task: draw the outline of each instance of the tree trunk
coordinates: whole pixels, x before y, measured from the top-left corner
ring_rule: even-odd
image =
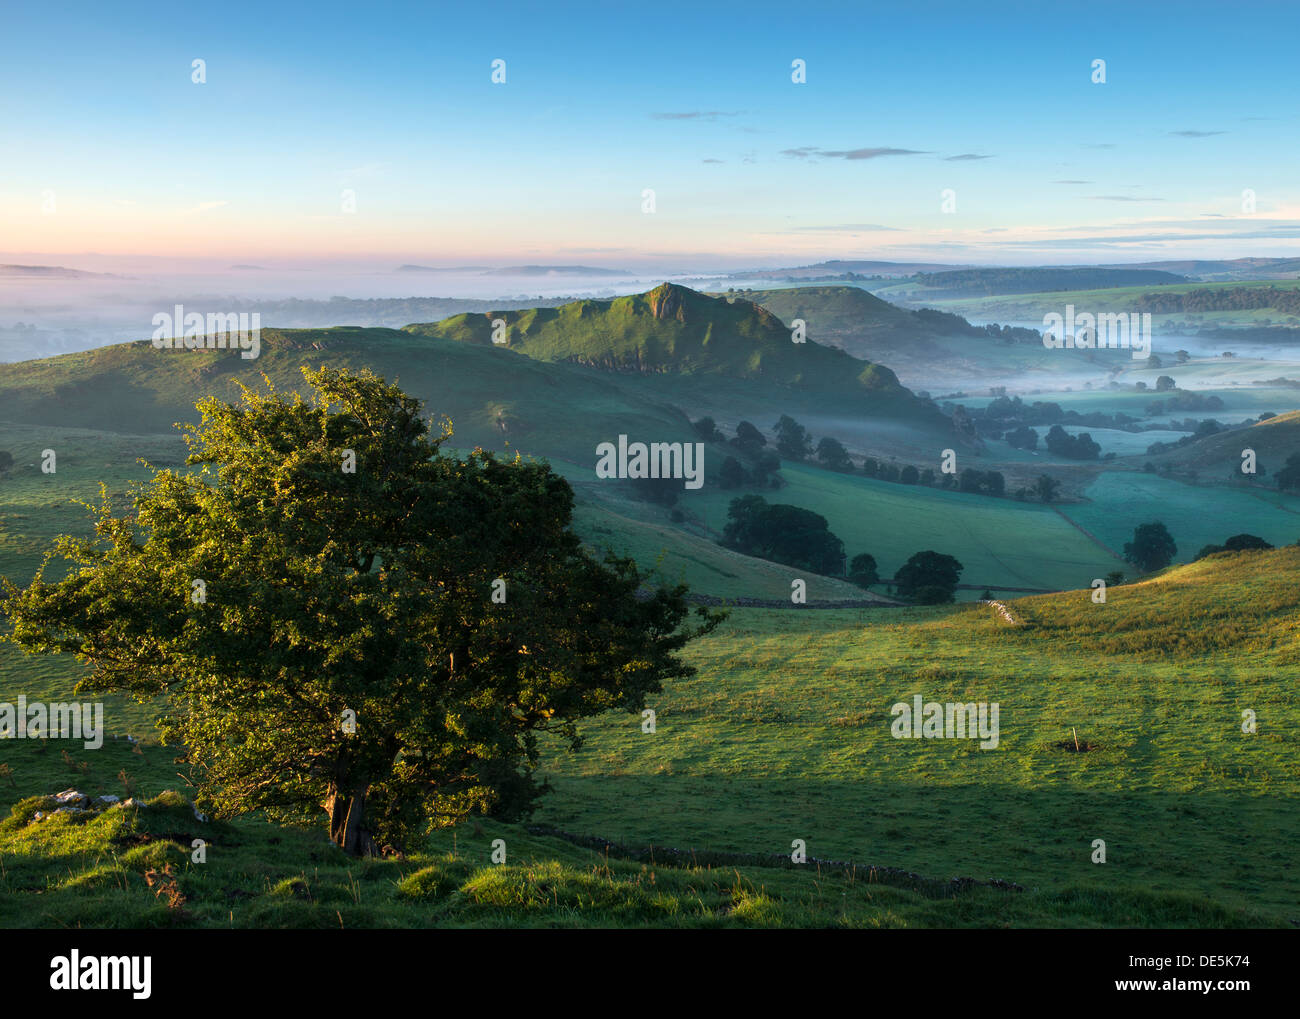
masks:
[[[356,787],[346,794],[331,782],[324,806],[329,816],[330,840],[352,856],[366,856],[377,855],[377,848],[370,832],[364,828],[366,786]]]

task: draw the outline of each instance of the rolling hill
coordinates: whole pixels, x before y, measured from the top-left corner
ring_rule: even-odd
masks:
[[[848,404],[861,415],[911,419],[934,427],[942,415],[902,386],[890,369],[813,341],[793,343],[790,328],[775,315],[750,301],[711,297],[681,286],[666,283],[646,293],[606,301],[582,300],[557,307],[456,316],[436,323],[410,325],[405,330],[413,335],[443,338],[478,347],[494,347],[494,320],[505,322],[504,345],[538,360],[573,363],[620,374],[710,377],[751,380]]]
[[[1194,476],[1200,480],[1244,482],[1248,480],[1273,488],[1272,474],[1283,466],[1290,455],[1300,453],[1300,411],[1290,411],[1244,428],[1204,437],[1179,448],[1139,458],[1175,475]],[[1242,472],[1243,453],[1246,449],[1254,449],[1258,466],[1268,471],[1249,480]]]

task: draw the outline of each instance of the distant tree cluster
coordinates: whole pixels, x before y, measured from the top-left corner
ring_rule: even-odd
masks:
[[[718,470],[718,484],[725,490],[747,487],[766,488],[779,488],[781,483],[778,474],[781,463],[780,458],[767,448],[767,439],[758,428],[748,421],[738,423],[735,436],[728,441],[712,417],[705,417],[693,423],[693,427],[701,441],[732,446],[736,453],[725,457]]]
[[[1199,288],[1184,292],[1151,292],[1140,295],[1134,302],[1134,311],[1157,314],[1184,312],[1200,313],[1218,311],[1231,311],[1273,308],[1284,314],[1300,314],[1300,290],[1267,285],[1218,288]]]
[[[1288,456],[1284,467],[1277,472],[1276,477],[1278,488],[1284,491],[1300,491],[1300,452]]]
[[[845,555],[843,542],[830,531],[826,518],[812,511],[791,505],[769,503],[760,495],[746,495],[732,500],[722,538],[722,545],[745,554],[824,575],[838,575],[844,568]],[[940,604],[953,602],[962,566],[954,557],[932,551],[925,551],[914,554],[892,579],[899,597],[921,604]],[[847,565],[848,580],[864,589],[881,582],[877,561],[870,553],[859,553]]]
[[[1002,497],[1005,493],[1005,478],[999,471],[980,471],[968,468],[962,471],[959,480],[959,488],[963,492]]]
[[[1195,558],[1198,561],[1210,555],[1226,552],[1236,552],[1252,550],[1272,550],[1274,546],[1261,538],[1250,534],[1243,533],[1229,537],[1222,545],[1206,545],[1197,554]]]
[[[1100,444],[1093,441],[1089,433],[1082,433],[1073,437],[1059,425],[1054,425],[1047,434],[1045,443],[1049,452],[1069,459],[1086,460],[1098,460],[1101,450]]]
[[[844,543],[829,530],[828,523],[823,516],[807,509],[785,504],[769,504],[761,495],[746,495],[732,500],[722,538],[722,545],[745,554],[825,575],[835,575],[841,573],[844,557]]]
[[[1014,448],[1033,450],[1037,448],[1039,435],[1036,430],[1025,425],[1021,425],[1014,429],[1005,433],[1004,437],[1007,443]]]
[[[1038,345],[1042,344],[1042,334],[1035,329],[990,323],[981,326],[973,325],[962,316],[933,309],[923,308],[911,312],[913,319],[933,331],[992,340],[997,343]]]
[[[1208,395],[1186,390],[1178,390],[1166,399],[1150,401],[1145,408],[1148,418],[1178,411],[1214,411],[1223,409],[1225,405],[1221,398],[1212,394]],[[1173,389],[1172,385],[1162,390],[1161,381],[1170,377],[1161,375],[1157,380],[1157,391],[1167,392]]]

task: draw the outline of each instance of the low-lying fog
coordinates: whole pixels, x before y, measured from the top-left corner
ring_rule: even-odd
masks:
[[[0,266],[0,362],[23,360],[150,337],[154,314],[172,311],[177,303],[200,313],[260,312],[262,327],[318,327],[330,325],[399,326],[470,311],[505,310],[582,297],[605,298],[648,290],[662,281],[681,277],[583,267],[464,267],[314,268],[239,266],[180,272],[153,264],[123,266],[89,257],[61,263],[69,272],[35,272],[10,265]]]

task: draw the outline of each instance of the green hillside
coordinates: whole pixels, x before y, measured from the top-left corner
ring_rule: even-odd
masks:
[[[412,335],[442,337],[472,346],[493,347],[493,320],[506,322],[505,346],[540,360],[570,362],[619,373],[709,375],[755,380],[831,398],[850,399],[863,415],[904,416],[931,423],[940,415],[901,386],[891,369],[814,342],[793,343],[790,328],[767,310],[748,301],[712,297],[667,282],[647,293],[605,301],[583,300],[557,307],[456,316],[437,323],[407,326]]]
[[[28,799],[0,827],[4,872],[0,921],[9,925],[349,927],[422,926],[763,926],[1286,927],[1295,921],[1300,882],[1286,847],[1300,839],[1300,777],[1293,741],[1300,718],[1290,677],[1300,659],[1300,549],[1216,557],[1110,593],[1102,606],[1085,590],[1011,601],[1012,626],[981,604],[870,613],[741,609],[688,653],[699,674],[671,684],[655,700],[657,731],[644,734],[639,717],[615,712],[585,724],[586,746],[577,754],[546,745],[542,767],[553,788],[530,825],[470,822],[437,834],[404,857],[359,862],[342,856],[317,829],[277,828],[256,818],[201,822],[174,793],[139,809],[32,820],[49,801]],[[97,755],[73,750],[67,761],[31,740],[0,743],[13,783],[0,784],[0,807],[72,786],[91,794],[125,795],[121,771],[141,798],[177,787],[175,748],[110,740]],[[891,736],[891,705],[919,694],[932,700],[1000,703],[999,745],[989,750],[963,739],[900,740]],[[171,862],[184,903],[169,909],[145,884],[144,871]],[[875,870],[787,862],[795,838],[815,860],[852,861]],[[209,841],[207,864],[188,861],[193,836]],[[505,866],[488,860],[496,837],[509,847]],[[1108,846],[1104,866],[1090,858],[1098,837]],[[1256,713],[1257,732],[1241,731],[1244,709]],[[110,707],[110,733],[123,731]]]
[[[1295,919],[1300,880],[1286,847],[1300,837],[1300,772],[1294,748],[1299,714],[1291,678],[1300,659],[1300,548],[1215,558],[1144,583],[1111,589],[1105,605],[1094,604],[1087,589],[1007,602],[1019,625],[1009,626],[983,605],[859,615],[850,612],[809,614],[741,611],[692,653],[700,674],[667,690],[657,703],[658,733],[645,737],[632,720],[612,716],[592,728],[584,755],[552,754],[548,774],[557,791],[538,814],[542,822],[634,843],[779,850],[800,836],[817,855],[902,863],[920,872],[1007,878],[1034,890],[1030,898],[1072,895],[1085,925],[1092,906],[1118,895],[1133,896],[1123,927],[1151,923],[1143,897],[1182,895],[1235,912],[1261,910],[1280,925]],[[890,706],[919,694],[938,701],[1000,702],[1002,735],[995,750],[955,739],[897,740],[890,736]],[[1091,863],[1090,846],[1099,837],[1109,846],[1106,866]],[[1257,713],[1258,733],[1242,733],[1242,710]],[[1269,838],[1242,838],[1242,832],[1269,832]],[[1073,751],[1073,732],[1090,751]]]
[[[1285,465],[1288,456],[1300,453],[1300,411],[1290,411],[1243,429],[1209,436],[1177,449],[1142,457],[1162,468],[1184,476],[1193,471],[1199,480],[1244,482],[1248,479],[1242,474],[1243,449],[1254,449],[1258,466],[1268,471],[1251,479],[1264,486],[1273,487],[1272,474]]]
[[[302,366],[368,367],[424,401],[429,412],[453,420],[457,445],[499,449],[507,447],[589,463],[597,444],[623,433],[646,433],[658,441],[682,441],[694,436],[685,415],[665,403],[631,394],[599,374],[536,361],[508,350],[476,347],[397,330],[342,327],[322,330],[262,330],[260,356],[252,361],[224,351],[155,350],[149,342],[121,344],[85,352],[0,366],[0,421],[140,434],[170,432],[175,422],[197,420],[194,403],[206,394],[229,400],[238,394],[235,381],[260,387],[263,373],[282,391],[303,390]]]

